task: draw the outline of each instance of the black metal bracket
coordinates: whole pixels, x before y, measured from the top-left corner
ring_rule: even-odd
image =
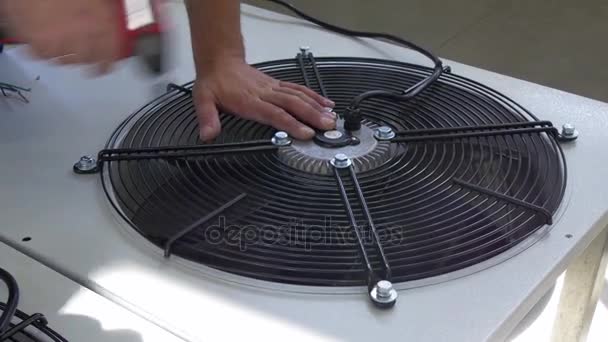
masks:
[[[529,203],[519,199],[476,185],[466,182],[460,179],[455,178],[451,181],[460,186],[485,195],[493,197],[498,199],[518,206],[535,212],[540,215],[545,219],[545,223],[549,225],[553,224],[552,214],[546,209],[531,203]]]
[[[392,274],[390,265],[383,248],[364,195],[359,183],[356,173],[352,165],[345,168],[334,167],[334,174],[350,224],[356,235],[364,266],[366,270],[368,291],[371,297],[376,285],[381,281],[391,281]],[[366,225],[372,233],[372,240],[376,251],[380,258],[383,269],[383,274],[379,275],[373,269],[366,247],[361,226],[358,224],[342,178],[346,171],[349,175],[357,195],[358,203],[361,208],[366,221]],[[378,302],[376,299],[372,298],[373,303],[382,308],[387,308],[391,307],[395,304],[395,300],[387,302]]]
[[[239,153],[247,153],[277,150],[278,146],[272,144],[271,140],[258,140],[254,141],[231,143],[180,146],[149,147],[147,148],[131,148],[105,149],[99,152],[98,157],[98,165],[101,166],[104,162],[160,159],[165,159],[172,160],[186,158]]]
[[[438,141],[469,138],[510,135],[523,134],[546,133],[555,137],[559,136],[559,131],[554,127],[550,121],[535,121],[531,122],[521,122],[491,125],[466,126],[460,127],[438,128],[422,129],[399,131],[396,132],[397,137],[390,140],[392,142],[401,143],[406,142]]]
[[[304,80],[306,87],[313,89],[313,85],[309,77],[307,70],[310,66],[314,76],[314,79],[317,84],[321,95],[327,98],[328,96],[327,92],[322,79],[315,59],[313,53],[304,48],[302,48],[300,53],[296,56],[296,60],[298,64]]]
[[[308,48],[301,48],[301,52],[297,54],[295,58],[298,65],[306,87],[313,89],[315,88],[313,83],[309,75],[310,70],[314,76],[314,81],[318,87],[320,94],[326,98],[329,98],[315,59],[313,53],[308,50]],[[360,141],[355,137],[353,137],[349,134],[345,134],[343,138],[335,140],[331,140],[324,137],[324,131],[317,130],[314,140],[322,146],[334,148],[360,144]],[[347,127],[349,123],[345,122],[344,126],[347,131],[351,131]]]

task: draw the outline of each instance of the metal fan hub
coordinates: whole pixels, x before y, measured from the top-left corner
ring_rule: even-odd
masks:
[[[338,154],[343,154],[351,158],[356,171],[360,172],[372,170],[380,166],[389,159],[394,150],[388,142],[380,142],[374,136],[375,131],[371,123],[364,123],[359,131],[350,132],[350,135],[358,140],[358,144],[339,147],[332,147],[321,144],[315,141],[303,141],[299,140],[293,141],[290,146],[283,148],[279,151],[280,160],[284,163],[299,170],[311,173],[324,175],[331,174],[333,168],[329,162]],[[340,119],[337,124],[338,129],[324,133],[325,137],[332,139],[340,139],[347,135],[341,128],[344,122]]]

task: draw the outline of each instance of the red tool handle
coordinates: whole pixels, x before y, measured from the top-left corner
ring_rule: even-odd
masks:
[[[9,38],[9,37],[8,33],[4,30],[2,26],[0,26],[0,44],[18,44],[18,41],[15,39]]]
[[[162,31],[159,21],[159,12],[160,0],[149,0],[150,9],[152,13],[152,22],[146,24],[132,29],[129,28],[129,16],[127,12],[127,8],[124,0],[119,0],[118,13],[120,32],[122,39],[122,49],[121,58],[126,58],[134,55],[135,45],[138,39],[143,36],[150,35],[160,35]]]
[[[140,36],[145,35],[160,35],[162,31],[158,21],[159,16],[158,9],[160,4],[160,0],[150,0],[150,6],[153,16],[153,22],[134,29],[129,29],[129,19],[125,2],[125,0],[117,0],[118,21],[121,45],[122,45],[120,57],[123,58],[127,58],[134,55],[135,43]],[[0,26],[0,44],[24,44],[20,39],[10,37]]]

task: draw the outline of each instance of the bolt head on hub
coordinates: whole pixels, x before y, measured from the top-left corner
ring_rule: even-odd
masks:
[[[337,130],[331,130],[333,131],[328,131],[324,132],[324,137],[328,139],[334,140],[342,138],[344,134],[341,132]]]
[[[370,296],[373,302],[378,306],[382,308],[389,308],[393,306],[396,302],[398,295],[397,291],[394,288],[392,283],[386,280],[379,280],[370,292]]]
[[[563,124],[561,132],[559,138],[566,141],[573,140],[577,139],[579,134],[574,125],[570,124]]]
[[[352,161],[349,157],[342,153],[338,154],[334,155],[336,156],[329,162],[335,167],[341,169],[349,168],[352,165]]]
[[[271,141],[274,145],[279,146],[287,146],[291,144],[291,139],[287,133],[282,131],[277,131],[274,135]]]
[[[382,126],[378,128],[377,128],[374,134],[375,138],[379,140],[388,140],[393,139],[396,135],[392,128],[387,126]]]

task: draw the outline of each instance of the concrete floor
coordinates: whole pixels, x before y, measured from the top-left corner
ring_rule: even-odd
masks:
[[[326,0],[290,0],[293,4],[309,13],[336,24],[358,29],[390,32],[413,41],[433,51],[443,57],[515,77],[608,102],[608,68],[604,67],[608,54],[606,39],[608,32],[608,0],[460,0],[456,1],[430,0],[332,0],[330,6]],[[279,8],[263,0],[248,0],[244,2],[272,9]]]
[[[608,69],[604,66],[608,57],[608,0],[460,0],[456,1],[430,0],[333,0],[329,6],[327,0],[290,0],[293,4],[310,14],[339,25],[361,30],[383,31],[395,34],[424,46],[442,57],[603,101],[608,102]],[[516,342],[545,341],[549,339],[560,293],[562,276],[547,307],[538,318],[523,334],[516,338]],[[588,337],[588,342],[603,342],[608,340],[608,288],[605,284]],[[263,0],[246,0],[251,4],[280,11],[280,8]]]

